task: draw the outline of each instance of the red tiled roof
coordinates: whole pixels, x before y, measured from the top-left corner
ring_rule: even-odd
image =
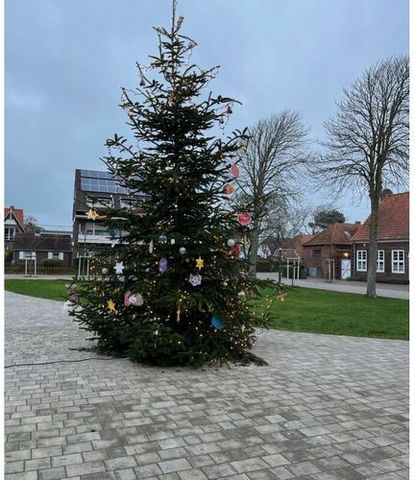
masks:
[[[351,243],[351,239],[361,225],[356,224],[340,223],[335,223],[330,225],[323,231],[315,236],[304,244],[305,247],[310,246],[337,244],[342,245],[346,245]]]
[[[388,195],[379,205],[378,236],[378,240],[382,240],[409,239],[409,192]],[[365,241],[369,239],[369,235],[370,215],[352,238],[353,242],[360,241]]]
[[[4,208],[4,218],[5,218],[12,212],[16,220],[22,227],[23,229],[24,223],[24,214],[23,209],[19,209],[13,208],[12,210],[9,206],[8,208]]]

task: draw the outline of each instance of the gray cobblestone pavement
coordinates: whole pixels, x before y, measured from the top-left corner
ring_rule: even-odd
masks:
[[[86,346],[85,336],[62,310],[62,303],[21,296],[6,291],[6,366],[28,363],[32,366],[17,366],[5,369],[6,411],[5,430],[6,480],[127,480],[144,478],[156,480],[266,480],[270,479],[349,480],[366,478],[388,480],[408,478],[408,342],[271,331],[262,333],[254,350],[270,363],[265,367],[254,366],[196,370],[178,368],[166,369],[141,366],[124,359],[112,359],[76,349]],[[85,359],[92,357],[100,359],[40,365],[34,363]]]

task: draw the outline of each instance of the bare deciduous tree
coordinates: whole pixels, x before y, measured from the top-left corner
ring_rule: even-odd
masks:
[[[338,103],[337,115],[325,125],[328,137],[327,141],[322,143],[327,152],[318,159],[316,170],[324,184],[335,188],[337,193],[353,190],[370,195],[371,213],[367,278],[367,296],[376,297],[377,230],[378,222],[378,209],[381,191],[386,185],[398,188],[407,184],[409,165],[409,67],[407,56],[390,58],[366,70],[360,78],[344,91],[344,99]]]
[[[280,207],[286,205],[288,200],[295,196],[298,170],[307,160],[307,155],[304,150],[307,140],[308,130],[304,127],[299,112],[286,110],[280,113],[258,122],[250,131],[250,138],[246,152],[241,161],[242,173],[238,183],[246,200],[253,219],[250,235],[251,242],[249,255],[250,267],[250,274],[255,276],[259,240],[261,224],[266,216],[270,213],[277,203]]]

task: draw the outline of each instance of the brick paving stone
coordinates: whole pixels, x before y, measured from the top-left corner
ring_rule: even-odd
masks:
[[[65,468],[63,467],[56,467],[58,468],[53,468],[45,470],[39,471],[39,480],[59,480],[67,478],[66,475]]]
[[[53,480],[54,476],[74,480],[149,478],[155,480],[180,480],[221,475],[227,480],[308,479],[408,478],[408,342],[271,331],[261,334],[254,352],[265,358],[270,365],[191,370],[183,368],[164,369],[134,364],[125,359],[89,360],[84,362],[14,367],[5,370],[5,436],[6,479]],[[94,356],[105,358],[85,349],[87,337],[62,310],[62,303],[21,296],[6,291],[5,365],[63,360],[77,360]],[[24,471],[25,466],[37,470]]]
[[[231,462],[232,467],[239,473],[243,473],[252,471],[256,470],[260,470],[268,467],[267,463],[265,463],[262,459],[258,458],[251,458],[249,459],[241,460],[239,461]]]
[[[209,479],[220,479],[227,476],[238,473],[238,472],[227,463],[223,463],[225,464],[221,464],[203,467],[202,469],[206,475]]]
[[[158,464],[147,464],[147,465],[136,467],[134,469],[135,474],[136,472],[137,478],[145,478],[154,476],[162,473],[162,471],[159,466]]]
[[[28,472],[24,472],[8,474],[5,475],[5,480],[38,480],[38,475],[36,471],[32,471]]]

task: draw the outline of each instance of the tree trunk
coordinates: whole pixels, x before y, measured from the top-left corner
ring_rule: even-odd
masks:
[[[251,277],[255,277],[256,275],[257,255],[258,251],[259,239],[259,235],[258,224],[255,220],[253,228],[251,231],[251,243],[250,247],[249,266],[249,276]]]
[[[376,281],[377,259],[377,234],[378,220],[379,198],[371,198],[371,210],[370,225],[368,257],[367,264],[367,291],[366,295],[371,298],[376,298]]]

